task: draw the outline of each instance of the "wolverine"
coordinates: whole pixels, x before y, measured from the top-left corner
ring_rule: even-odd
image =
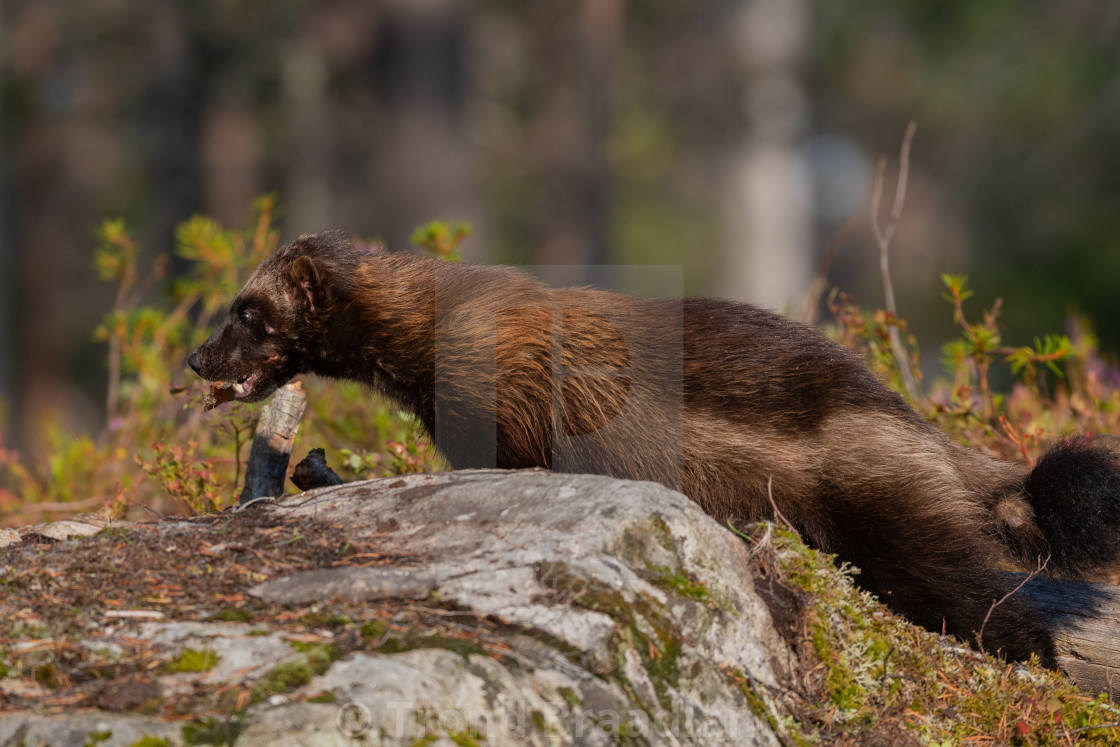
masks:
[[[453,467],[544,468],[660,482],[686,494],[717,520],[763,519],[779,511],[810,544],[860,568],[859,583],[912,621],[934,631],[944,630],[1012,661],[1037,656],[1047,667],[1055,664],[1054,643],[1034,611],[1014,596],[993,607],[1011,588],[997,567],[1033,567],[1047,557],[1046,572],[1076,577],[1120,559],[1120,446],[1109,437],[1064,437],[1029,470],[958,446],[876,378],[856,355],[809,327],[748,304],[702,299],[652,300],[587,288],[556,289],[512,268],[458,264],[401,253],[370,252],[334,231],[302,236],[264,260],[231,303],[228,316],[187,362],[224,399],[257,402],[300,373],[363,382],[415,414]]]

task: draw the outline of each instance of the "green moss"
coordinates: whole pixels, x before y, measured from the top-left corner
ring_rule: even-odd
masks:
[[[252,687],[251,703],[258,703],[272,695],[289,692],[310,682],[313,677],[321,674],[327,670],[332,662],[338,659],[340,654],[337,648],[329,644],[317,643],[297,643],[291,644],[301,655],[290,661],[278,665],[261,677]]]
[[[253,620],[253,614],[246,610],[238,608],[225,608],[208,616],[206,620],[212,622],[249,622]]]
[[[332,704],[337,702],[337,695],[332,691],[326,691],[315,696],[308,698],[307,702],[311,703]]]
[[[360,633],[363,638],[368,641],[379,641],[384,637],[386,630],[385,625],[379,620],[370,620],[362,623],[360,627]]]
[[[793,716],[778,717],[778,708],[772,705],[772,701],[766,694],[764,686],[751,680],[741,672],[736,672],[733,676],[739,683],[741,692],[745,697],[749,710],[758,718],[764,720],[777,735],[783,744],[791,743],[800,747],[820,741],[817,735],[806,735],[803,728]]]
[[[84,747],[96,747],[96,745],[109,740],[112,736],[112,731],[105,730],[88,733]]]
[[[170,743],[166,739],[149,735],[143,737],[130,745],[130,747],[170,747]]]
[[[33,670],[33,676],[36,682],[41,686],[47,689],[56,689],[60,683],[60,673],[58,668],[54,663],[48,662],[35,667]]]
[[[394,654],[424,648],[440,648],[454,652],[467,659],[474,654],[485,654],[485,649],[476,640],[455,638],[438,634],[427,634],[423,635],[411,635],[403,637],[393,636],[385,639],[377,650],[381,654]]]
[[[180,672],[203,672],[208,671],[216,666],[220,658],[216,652],[209,650],[198,650],[187,648],[163,665],[164,671],[171,673]]]
[[[301,617],[301,622],[308,627],[317,628],[333,628],[342,627],[353,623],[353,619],[346,615],[333,613],[310,613]]]
[[[617,672],[623,670],[626,650],[633,650],[641,660],[663,707],[671,708],[670,689],[676,689],[680,675],[679,662],[682,649],[678,628],[658,600],[639,595],[631,601],[618,590],[575,573],[564,563],[542,564],[539,573],[541,583],[569,595],[571,603],[606,614],[616,621],[618,627],[611,640]],[[633,689],[627,682],[620,682],[625,691],[633,693]]]
[[[655,575],[653,580],[656,585],[671,591],[681,596],[705,603],[709,601],[710,595],[707,586],[703,583],[694,581],[682,570],[674,570],[665,566],[651,566],[650,569]]]
[[[989,657],[960,652],[963,644],[942,642],[938,636],[911,626],[854,585],[851,568],[837,570],[831,557],[808,548],[787,531],[771,526],[757,529],[755,556],[769,583],[782,583],[805,590],[803,615],[812,657],[819,660],[819,706],[799,709],[797,721],[791,716],[769,717],[776,730],[793,741],[816,740],[855,743],[896,739],[900,724],[914,731],[923,742],[959,744],[980,737],[996,743],[1059,744],[1063,730],[1120,722],[1120,709],[1104,698],[1088,698],[1064,677],[1034,665],[1010,665]],[[1081,735],[1085,741],[1120,746],[1120,729],[1094,729]],[[765,698],[743,691],[753,710],[760,712]]]
[[[582,703],[581,697],[573,689],[566,687],[561,687],[557,689],[561,696],[568,704],[571,708],[578,708]]]
[[[49,627],[43,624],[37,623],[19,623],[11,627],[6,637],[18,639],[44,639],[52,637],[52,633]]]
[[[129,528],[124,526],[110,526],[102,529],[95,533],[94,537],[122,540],[127,542],[129,537]]]
[[[409,747],[426,747],[434,742],[438,740],[438,736],[429,734],[414,741]]]
[[[543,733],[550,733],[551,728],[542,712],[538,710],[533,710],[531,714],[535,727],[536,726],[537,730]]]
[[[449,732],[447,736],[452,741],[460,747],[481,747],[481,742],[485,740],[478,731],[473,728],[469,728],[466,732]]]
[[[664,518],[659,515],[654,515],[651,520],[654,538],[662,548],[672,553],[676,553],[676,547],[671,530]]]
[[[307,684],[315,675],[315,671],[306,660],[300,659],[278,665],[268,672],[259,680],[255,683],[252,689],[252,703],[261,702],[271,695],[285,693]]]
[[[211,718],[204,718],[183,726],[182,731],[183,740],[188,745],[201,745],[232,746],[248,724],[237,718],[222,720]]]

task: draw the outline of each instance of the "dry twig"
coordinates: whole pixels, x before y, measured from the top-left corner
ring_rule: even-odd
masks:
[[[1049,554],[1044,560],[1040,559],[1038,567],[1030,573],[1013,589],[998,600],[993,602],[988,611],[976,636],[977,647],[983,652],[983,645],[982,640],[985,627],[995,609],[1021,590],[1027,583],[1044,571],[1050,560]]]
[[[801,536],[798,531],[779,509],[773,496],[772,489],[773,478],[771,475],[768,479],[767,491],[769,500],[777,516],[793,534],[794,533],[800,540]]]
[[[899,369],[900,375],[909,395],[914,402],[918,402],[920,393],[905,351],[902,346],[896,322],[898,315],[889,267],[889,246],[900,219],[905,199],[908,178],[910,149],[916,126],[913,121],[908,126],[901,145],[899,171],[891,214],[885,226],[879,224],[879,210],[887,161],[885,155],[880,159],[874,184],[870,210],[871,223],[880,251],[880,269],[885,295],[885,307],[890,316],[888,329],[891,349]]]

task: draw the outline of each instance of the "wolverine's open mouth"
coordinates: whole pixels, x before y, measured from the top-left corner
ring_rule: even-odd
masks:
[[[246,375],[235,381],[223,381],[213,382],[204,400],[204,410],[210,410],[226,402],[236,400],[247,400],[251,398],[262,375],[261,371]]]

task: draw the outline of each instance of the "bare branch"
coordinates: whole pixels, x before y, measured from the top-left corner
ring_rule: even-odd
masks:
[[[898,316],[893,287],[889,269],[889,248],[904,206],[908,180],[910,148],[917,125],[910,121],[901,144],[899,171],[891,213],[886,226],[881,226],[879,220],[880,205],[887,160],[885,156],[880,159],[874,184],[870,209],[872,226],[880,251],[880,269],[885,296],[885,306],[890,316],[888,331],[891,348],[903,382],[911,399],[918,403],[920,393],[899,335],[896,321]]]
[[[1021,590],[1024,586],[1034,578],[1043,572],[1050,561],[1051,557],[1048,555],[1045,560],[1039,559],[1038,567],[1030,573],[1014,588],[998,600],[993,602],[988,611],[976,636],[977,647],[983,652],[982,638],[984,630],[991,616],[995,609]]]

